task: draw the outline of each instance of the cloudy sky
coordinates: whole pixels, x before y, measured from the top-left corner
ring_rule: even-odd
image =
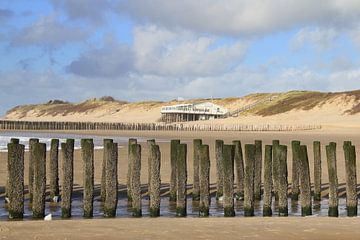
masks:
[[[0,0],[0,116],[11,107],[21,104],[46,102],[51,99],[61,99],[75,102],[95,97],[110,95],[118,99],[131,101],[142,100],[166,100],[178,98],[241,96],[253,92],[269,92],[291,90],[309,90],[336,91],[360,89],[360,4],[357,0],[171,0],[5,0]]]

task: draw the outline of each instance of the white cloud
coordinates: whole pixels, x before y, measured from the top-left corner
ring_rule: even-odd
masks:
[[[39,18],[38,20],[28,27],[26,27],[17,33],[13,38],[11,42],[13,46],[34,45],[44,46],[51,47],[57,47],[67,43],[73,42],[77,42],[82,41],[88,37],[88,33],[79,27],[72,26],[68,26],[58,21],[55,15],[50,15]]]
[[[260,1],[246,0],[229,0],[225,1],[213,0],[203,0],[199,1],[187,0],[178,1],[158,0],[129,0],[120,2],[119,10],[124,13],[128,14],[141,21],[153,23],[171,28],[182,28],[195,31],[229,35],[253,35],[270,33],[278,31],[288,30],[293,27],[299,27],[311,25],[340,27],[339,28],[351,26],[360,20],[360,5],[357,0],[320,0],[316,1],[310,0],[264,0]]]
[[[322,51],[323,50],[327,50],[333,48],[336,38],[338,38],[340,33],[333,28],[313,28],[308,27],[301,29],[297,32],[293,38],[290,43],[290,47],[294,50],[298,50],[301,48],[310,44],[318,50]]]

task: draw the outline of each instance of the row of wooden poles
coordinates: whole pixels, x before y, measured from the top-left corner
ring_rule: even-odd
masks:
[[[121,123],[99,122],[62,122],[40,121],[22,121],[0,120],[0,129],[7,130],[125,130],[134,131],[132,130],[141,131],[289,131],[310,130],[321,129],[321,125],[272,125],[268,124],[258,125],[252,125],[239,124],[229,125],[223,124],[219,125],[195,124],[173,123]]]
[[[217,187],[216,198],[223,201],[224,213],[226,217],[234,216],[234,197],[244,201],[244,216],[254,216],[254,202],[263,198],[263,216],[272,216],[273,195],[278,206],[279,216],[288,216],[288,185],[287,156],[288,146],[280,144],[279,140],[274,140],[272,144],[264,147],[264,162],[262,158],[263,145],[259,139],[253,144],[244,144],[244,158],[241,141],[233,141],[230,145],[216,139],[215,150],[217,177]],[[24,208],[24,145],[20,144],[18,139],[12,139],[8,146],[8,152],[6,196],[10,219],[23,218]],[[30,139],[29,146],[29,185],[30,201],[34,218],[43,218],[45,213],[46,179],[46,145],[37,139]],[[306,145],[301,145],[300,141],[292,141],[292,173],[291,198],[296,201],[300,199],[302,216],[312,215],[312,197],[308,154]],[[170,159],[171,171],[169,200],[176,202],[176,216],[187,216],[187,144],[182,143],[178,140],[171,140],[170,147]],[[101,186],[101,197],[105,217],[114,217],[116,213],[118,197],[118,144],[109,139],[104,139]],[[210,163],[209,146],[202,143],[202,139],[194,139],[193,144],[193,200],[199,201],[199,216],[208,216],[210,203]],[[141,161],[141,146],[136,139],[129,139],[128,150],[127,197],[132,209],[132,215],[138,217],[142,215],[140,179]],[[83,164],[83,217],[93,217],[94,185],[94,145],[92,139],[81,139],[81,152]],[[160,147],[152,140],[148,140],[148,190],[150,202],[150,216],[156,217],[160,215],[160,192],[161,180],[160,176],[161,158]],[[62,158],[61,209],[61,217],[66,218],[71,217],[71,206],[73,183],[74,139],[68,139],[61,144]],[[343,146],[346,170],[346,204],[348,216],[357,216],[356,167],[356,159],[355,148],[350,141],[346,141]],[[338,186],[336,162],[336,143],[332,142],[326,146],[326,153],[329,181],[329,216],[338,216]],[[50,199],[60,195],[59,187],[58,158],[59,140],[54,139],[51,141],[49,169]],[[321,201],[321,151],[320,142],[313,142],[314,159],[314,200]]]

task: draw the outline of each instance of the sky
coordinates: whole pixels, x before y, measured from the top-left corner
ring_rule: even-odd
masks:
[[[360,2],[355,0],[171,0],[12,0],[0,0],[0,116],[15,105],[42,103],[54,99],[76,102],[109,95],[117,99],[131,101],[201,98],[236,97],[255,92],[271,92],[295,90],[336,91],[360,89]]]

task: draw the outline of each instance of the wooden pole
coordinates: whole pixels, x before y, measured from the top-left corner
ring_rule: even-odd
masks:
[[[118,161],[118,145],[119,144],[108,141],[105,146],[107,155],[106,156],[106,182],[105,184],[106,188],[105,192],[104,211],[104,217],[111,218],[109,217],[114,217],[116,216],[116,212],[118,200],[117,194],[118,188],[118,167],[117,169]]]
[[[102,167],[101,184],[101,188],[100,193],[101,197],[101,201],[104,202],[106,197],[106,165],[107,159],[109,155],[109,154],[107,151],[111,148],[106,148],[106,145],[109,143],[113,143],[113,140],[111,139],[104,139],[103,142],[103,156]]]
[[[150,176],[149,187],[150,185],[150,190],[149,194],[150,198],[150,216],[152,217],[156,217],[160,216],[160,200],[161,202],[160,195],[161,179],[160,175],[161,161],[161,155],[159,145],[154,144],[150,144],[149,147],[149,157],[151,169]]]
[[[352,217],[357,216],[357,206],[358,202],[357,193],[356,187],[357,187],[356,163],[356,153],[355,148],[350,141],[345,141],[343,146],[345,158],[346,176],[346,200],[347,216]]]
[[[128,202],[131,203],[132,201],[132,191],[131,187],[132,187],[131,181],[132,175],[131,171],[133,168],[132,164],[133,166],[132,159],[130,157],[130,153],[131,145],[136,144],[137,144],[137,139],[132,139],[132,138],[128,140],[128,164],[127,181],[127,192]]]
[[[7,165],[8,179],[6,189],[6,193],[9,200],[8,205],[9,219],[22,219],[24,212],[24,156],[25,146],[17,143],[10,143],[7,145],[8,149],[8,160]]]
[[[321,145],[319,141],[314,141],[313,144],[314,163],[314,201],[320,201],[321,199],[321,175],[322,171],[321,162]]]
[[[255,163],[255,145],[251,144],[245,144],[245,171],[244,192],[244,214],[246,217],[250,216],[254,216],[254,185]]]
[[[232,145],[223,145],[223,169],[224,173],[223,174],[224,178],[223,182],[224,188],[223,186],[224,192],[223,191],[224,196],[224,200],[223,204],[224,208],[224,216],[227,217],[231,217],[235,216],[234,205],[234,191],[233,187],[234,183],[234,172],[233,168],[234,160],[234,146]]]
[[[256,140],[255,143],[255,164],[254,183],[254,199],[257,200],[261,200],[261,187],[262,169],[262,141],[258,140]]]
[[[329,206],[328,215],[332,217],[338,217],[338,192],[337,194],[338,186],[337,172],[336,155],[336,144],[335,142],[331,142],[330,144],[326,146],[326,151],[328,168],[329,184]]]
[[[170,147],[170,164],[171,168],[170,185],[170,194],[169,192],[170,197],[169,200],[173,202],[177,201],[176,200],[177,190],[177,173],[176,169],[177,165],[177,145],[181,144],[180,143],[180,140],[171,140]]]
[[[279,216],[288,216],[288,194],[287,196],[288,190],[288,181],[287,176],[288,178],[287,167],[287,146],[283,145],[279,145],[277,148],[278,153],[277,157],[278,157],[277,161],[279,164],[279,170],[278,183],[279,183],[278,187],[279,207]]]
[[[132,211],[132,215],[135,217],[141,217],[142,215],[141,202],[141,184],[140,180],[141,168],[141,145],[139,144],[131,144],[130,147],[130,153],[129,160],[131,163],[132,168],[131,169],[131,187]]]
[[[176,152],[177,158],[177,188],[176,209],[176,216],[181,217],[185,217],[187,214],[187,209],[186,211],[187,203],[186,197],[187,173],[187,145],[185,144],[178,144],[177,147],[177,154]]]
[[[199,214],[201,217],[205,217],[209,216],[210,194],[210,163],[209,150],[209,146],[207,145],[201,145],[200,150],[200,170],[199,174],[200,182],[200,199],[199,210]]]
[[[74,139],[68,139],[67,138],[66,143],[61,143],[63,163],[62,166],[62,171],[63,175],[62,180],[61,206],[62,213],[61,214],[62,218],[70,218],[71,216],[71,204],[72,200],[73,180],[73,170],[74,148]]]
[[[265,147],[264,168],[264,187],[263,206],[263,216],[272,216],[272,145],[266,145]]]
[[[275,197],[275,201],[279,199],[278,195],[279,181],[279,149],[278,151],[280,143],[279,140],[273,140],[272,145],[273,145],[272,152],[273,156],[272,157],[273,163],[272,167],[273,185],[273,189]]]
[[[50,154],[50,161],[49,165],[50,171],[49,175],[50,179],[50,187],[49,185],[50,191],[50,195],[51,201],[54,201],[54,198],[59,196],[59,182],[58,163],[59,143],[59,139],[52,139],[51,141]]]
[[[300,185],[300,190],[301,210],[302,216],[305,216],[312,215],[311,191],[310,172],[307,149],[306,145],[301,145],[299,151],[299,160],[300,160],[298,165],[299,169]]]
[[[300,158],[300,141],[293,141],[291,142],[292,148],[292,181],[291,188],[292,194],[291,192],[291,197],[293,201],[297,201],[299,198],[300,191],[299,184],[299,174],[300,169],[299,167],[301,159]]]
[[[29,199],[30,205],[33,201],[33,197],[34,179],[34,158],[33,160],[34,152],[34,145],[37,143],[39,143],[39,139],[31,138],[29,141],[29,168],[28,181]]]
[[[217,175],[217,189],[216,198],[217,200],[221,197],[223,196],[223,187],[224,189],[223,182],[224,178],[223,173],[224,172],[223,167],[223,149],[224,141],[222,140],[216,140],[215,145],[215,151]]]
[[[151,155],[152,155],[151,150],[151,145],[155,145],[156,143],[154,139],[150,139],[152,140],[147,140],[148,157],[148,163],[147,161],[148,167],[147,166],[148,172],[148,193],[149,201],[151,198],[150,194],[151,190],[151,180],[152,168],[151,170],[152,165],[151,160],[152,162]]]
[[[233,145],[235,146],[234,158],[236,178],[236,197],[238,200],[243,199],[244,195],[244,166],[242,149],[240,141],[233,141]]]
[[[33,199],[32,206],[33,218],[40,219],[44,218],[45,214],[45,204],[46,182],[46,144],[40,143],[33,143],[32,150],[33,172]]]
[[[83,185],[84,189],[83,194],[83,207],[84,211],[83,215],[85,218],[89,218],[93,217],[93,209],[94,187],[94,146],[93,139],[82,139],[81,142],[81,149],[83,164]]]
[[[194,201],[199,201],[200,199],[200,195],[199,176],[199,169],[200,155],[200,151],[202,143],[202,140],[200,139],[194,139],[193,142],[193,167],[194,171],[193,186],[193,192],[192,196]]]

